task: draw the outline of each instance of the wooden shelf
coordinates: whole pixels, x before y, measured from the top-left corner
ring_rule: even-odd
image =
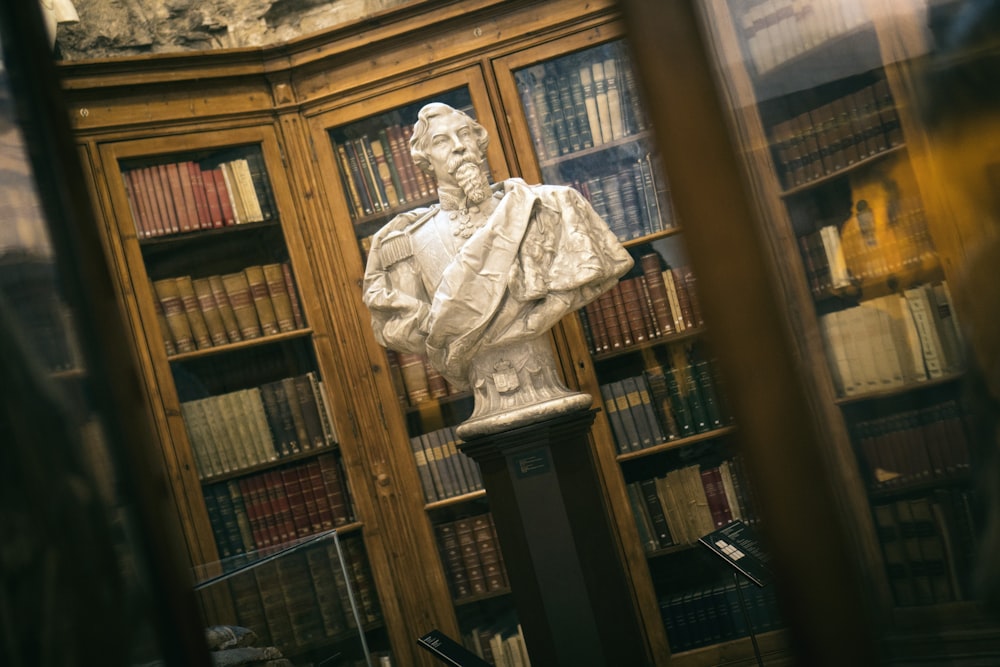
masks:
[[[705,330],[702,326],[697,328],[688,329],[681,333],[653,338],[638,344],[633,344],[620,349],[591,355],[594,362],[602,362],[617,358],[651,348],[671,345],[702,336]]]
[[[291,463],[319,456],[326,453],[333,453],[338,451],[338,445],[334,443],[329,445],[281,457],[274,460],[208,477],[200,479],[203,485],[213,484],[267,470]]]
[[[650,132],[646,131],[642,131],[591,147],[556,157],[538,161],[540,165],[543,169],[561,165],[574,160],[583,159],[597,155],[609,150],[634,144],[644,141],[652,142],[652,136]]]
[[[193,230],[140,239],[139,243],[144,252],[158,249],[168,246],[174,247],[194,243],[202,243],[211,238],[237,233],[252,232],[269,229],[279,230],[281,226],[280,221],[276,219],[267,221],[228,225],[219,228]]]
[[[867,165],[883,159],[889,156],[906,150],[905,144],[900,144],[873,155],[867,157],[846,167],[799,185],[786,189],[780,193],[780,197],[787,198],[792,197],[812,190],[824,184],[840,178],[845,175],[858,170]]]
[[[238,351],[260,346],[273,344],[312,336],[313,330],[309,327],[301,329],[237,342],[168,356],[168,361],[173,362],[185,361]]]
[[[424,510],[436,510],[476,500],[486,499],[486,491],[481,489],[475,491],[448,498],[435,501],[424,505]]]
[[[663,452],[677,449],[731,435],[737,431],[736,426],[726,426],[709,431],[646,448],[637,451],[620,454],[615,458],[620,462],[633,461],[637,459],[658,454]]]
[[[945,376],[877,391],[869,392],[858,395],[840,397],[834,400],[838,405],[845,406],[861,402],[888,399],[903,395],[912,392],[925,390],[956,382],[965,376],[963,372],[949,374]]]

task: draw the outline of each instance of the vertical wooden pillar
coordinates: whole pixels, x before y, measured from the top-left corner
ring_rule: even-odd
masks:
[[[461,450],[479,463],[513,592],[513,598],[533,665],[649,665],[644,641],[602,495],[587,436],[595,414],[593,410],[583,410],[496,434],[473,438],[461,445]]]

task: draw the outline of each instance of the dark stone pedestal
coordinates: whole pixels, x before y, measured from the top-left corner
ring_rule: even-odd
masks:
[[[525,640],[533,664],[549,666],[627,665],[640,666],[648,663],[644,641],[607,512],[587,437],[595,412],[586,409],[504,432],[472,438],[459,448],[478,462],[487,492]]]

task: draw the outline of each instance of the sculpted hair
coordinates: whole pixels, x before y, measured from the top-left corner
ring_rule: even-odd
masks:
[[[415,124],[410,142],[410,151],[415,164],[425,172],[429,170],[430,162],[425,152],[430,123],[435,118],[451,114],[457,115],[464,118],[475,134],[480,152],[483,156],[490,139],[487,132],[482,126],[467,114],[444,103],[432,102],[422,107],[418,113],[418,119]]]

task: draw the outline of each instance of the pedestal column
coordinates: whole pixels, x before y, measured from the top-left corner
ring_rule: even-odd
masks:
[[[551,666],[623,665],[638,666],[649,664],[636,610],[616,543],[587,436],[595,414],[593,410],[580,410],[528,425],[469,439],[459,447],[479,464],[496,526],[524,636],[533,664]]]

